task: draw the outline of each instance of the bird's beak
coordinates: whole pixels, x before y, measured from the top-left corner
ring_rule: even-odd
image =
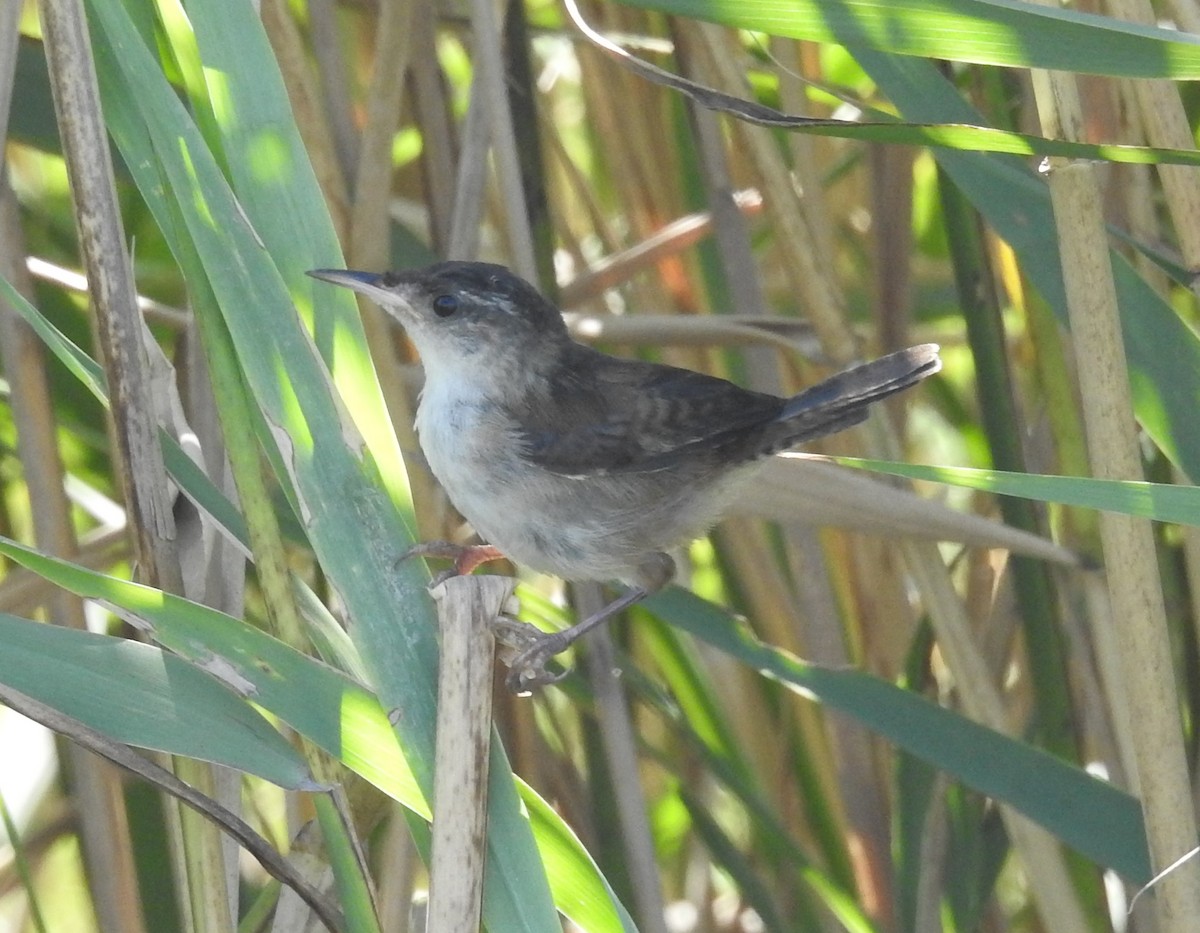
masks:
[[[351,270],[319,269],[308,271],[308,275],[317,279],[336,285],[345,287],[378,301],[388,293],[378,282],[381,274]]]

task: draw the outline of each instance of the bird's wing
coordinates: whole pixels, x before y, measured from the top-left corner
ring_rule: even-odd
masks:
[[[552,472],[572,476],[649,472],[670,468],[684,459],[718,448],[727,437],[740,436],[772,421],[781,412],[785,399],[745,390],[723,380],[683,369],[609,357],[587,359],[596,352],[580,346],[565,357],[557,377],[550,382],[558,388],[554,394],[532,400],[531,410],[522,412],[526,459]]]
[[[554,396],[532,406],[532,418],[523,412],[527,459],[550,471],[571,476],[652,472],[671,468],[686,462],[712,460],[725,464],[760,458],[865,421],[871,404],[910,387],[941,368],[937,345],[928,344],[912,347],[846,370],[788,399],[745,390],[722,380],[685,370],[634,361],[585,358],[597,352],[579,346],[564,356],[560,374],[550,383],[563,388]]]

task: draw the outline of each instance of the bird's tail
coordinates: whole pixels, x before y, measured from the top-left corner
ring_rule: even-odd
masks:
[[[941,369],[937,344],[924,344],[893,353],[842,372],[800,393],[788,400],[769,432],[769,446],[774,452],[845,429],[866,419],[871,404],[893,394],[907,389]]]

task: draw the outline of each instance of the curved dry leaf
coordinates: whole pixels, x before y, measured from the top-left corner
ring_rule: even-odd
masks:
[[[790,453],[773,457],[752,483],[743,489],[731,508],[731,513],[892,536],[905,536],[928,540],[957,542],[976,547],[999,548],[1061,564],[1079,565],[1077,554],[1049,540],[977,515],[960,512],[907,490],[808,454]]]

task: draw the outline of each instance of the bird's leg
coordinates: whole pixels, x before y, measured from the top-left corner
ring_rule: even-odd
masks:
[[[648,554],[639,566],[636,577],[637,584],[621,596],[581,621],[561,631],[539,635],[525,642],[525,646],[510,662],[506,685],[511,692],[520,695],[527,695],[535,688],[556,682],[566,674],[546,671],[546,664],[554,656],[565,650],[582,636],[618,613],[665,586],[674,577],[675,563],[668,554],[660,552]]]
[[[648,590],[636,586],[592,615],[563,630],[538,636],[510,662],[506,685],[511,692],[518,695],[528,695],[533,689],[557,682],[565,676],[567,672],[555,673],[546,670],[546,664],[551,658],[565,650],[581,637],[613,616],[649,595]]]
[[[484,563],[506,558],[504,554],[492,545],[460,545],[447,541],[430,541],[416,544],[401,554],[396,563],[419,557],[435,557],[453,560],[454,564],[452,569],[435,576],[433,583],[435,585],[452,576],[467,576]]]

